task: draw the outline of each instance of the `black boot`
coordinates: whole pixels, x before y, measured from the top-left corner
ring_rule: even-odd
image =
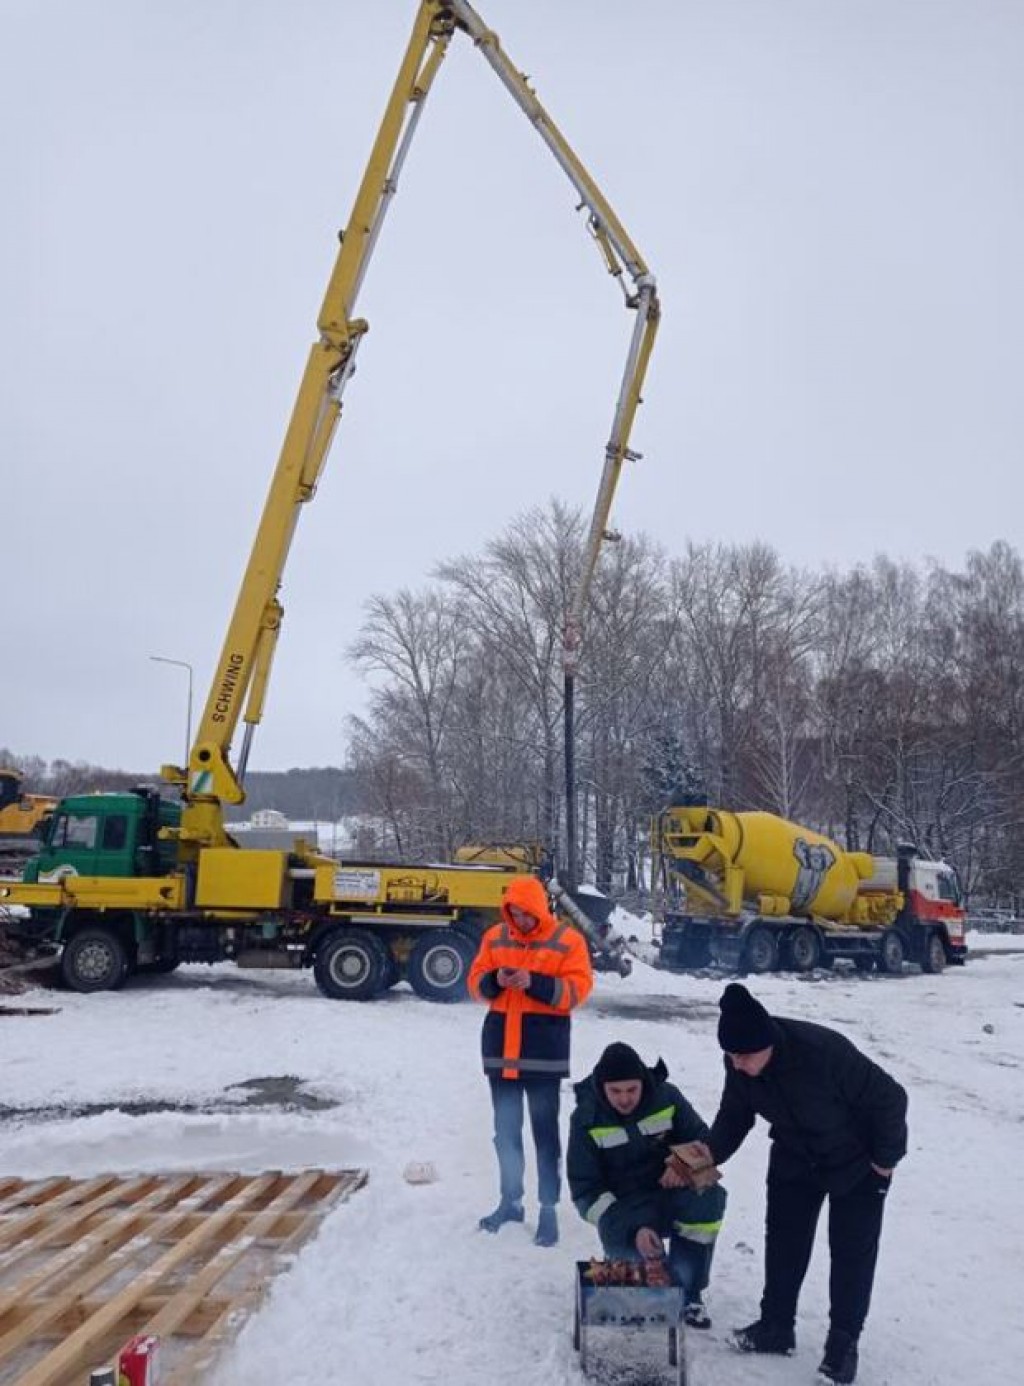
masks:
[[[789,1355],[795,1351],[795,1335],[792,1327],[761,1319],[745,1327],[734,1331],[732,1337],[733,1345],[742,1352],[784,1355]]]
[[[827,1336],[823,1359],[818,1370],[820,1375],[827,1380],[845,1386],[855,1381],[858,1364],[857,1339],[842,1330],[831,1328]]]
[[[521,1224],[524,1220],[524,1210],[521,1204],[509,1202],[502,1200],[494,1211],[479,1220],[479,1229],[495,1234],[506,1223],[517,1222]]]
[[[695,1329],[706,1330],[712,1328],[712,1321],[707,1309],[703,1302],[702,1295],[699,1292],[685,1302],[683,1315],[686,1325]]]

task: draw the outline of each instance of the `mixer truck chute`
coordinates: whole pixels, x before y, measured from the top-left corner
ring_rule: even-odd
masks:
[[[860,969],[899,973],[908,960],[933,973],[966,957],[965,916],[955,870],[945,863],[922,859],[913,847],[901,845],[894,859],[845,850],[821,834],[766,812],[732,812],[704,805],[673,806],[654,820],[652,837],[652,882],[662,916],[661,963],[671,969],[717,965],[761,973],[787,967],[804,973],[846,957]]]

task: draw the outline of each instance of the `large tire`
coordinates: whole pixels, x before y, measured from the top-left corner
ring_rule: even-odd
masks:
[[[81,993],[90,993],[107,990],[116,990],[124,983],[129,971],[128,955],[123,943],[115,932],[105,927],[84,927],[75,933],[64,946],[60,961],[60,972],[63,983],[71,990]]]
[[[924,973],[934,974],[942,972],[947,962],[944,941],[941,934],[938,930],[932,930],[924,942],[921,957],[921,966]]]
[[[822,940],[816,929],[810,925],[803,925],[794,929],[787,939],[786,955],[789,966],[794,971],[800,973],[810,972],[821,965],[822,955]]]
[[[473,944],[463,936],[450,928],[430,929],[418,938],[410,954],[407,969],[407,978],[416,994],[428,1000],[445,1003],[463,1001],[467,995],[468,974],[476,951]]]
[[[388,952],[381,939],[368,931],[343,927],[332,932],[320,943],[315,956],[313,967],[316,984],[322,993],[332,999],[363,1001],[372,999],[384,988],[388,964]]]
[[[763,974],[777,969],[779,960],[778,938],[776,933],[762,926],[756,926],[750,931],[744,947],[742,959],[742,970],[754,974]]]
[[[896,929],[890,928],[885,930],[881,937],[877,959],[877,967],[879,972],[888,975],[902,975],[905,952],[902,938]]]

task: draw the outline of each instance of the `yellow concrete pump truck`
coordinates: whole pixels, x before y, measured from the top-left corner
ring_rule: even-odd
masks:
[[[453,36],[462,31],[484,57],[565,172],[603,261],[635,315],[580,580],[566,632],[566,650],[575,651],[581,614],[622,464],[631,455],[628,444],[661,312],[654,279],[611,207],[491,30],[465,0],[422,0],[331,274],[300,388],[187,767],[165,766],[160,774],[181,794],[177,803],[151,790],[64,798],[56,807],[40,851],[17,882],[0,881],[0,905],[28,907],[22,932],[59,950],[64,981],[79,992],[116,988],[132,970],[169,971],[183,961],[233,960],[244,965],[310,967],[322,992],[336,998],[369,999],[405,974],[418,994],[441,1001],[461,997],[480,927],[493,921],[509,873],[527,868],[524,863],[429,866],[335,861],[300,843],[291,851],[241,850],[225,829],[223,806],[240,804],[253,730],[261,720],[268,677],[284,611],[277,596],[300,508],[312,499],[339,419],[343,395],[369,324],[355,315],[356,299],[425,102]],[[247,724],[235,765],[230,747],[240,719]],[[573,916],[571,898],[552,881],[552,896]]]

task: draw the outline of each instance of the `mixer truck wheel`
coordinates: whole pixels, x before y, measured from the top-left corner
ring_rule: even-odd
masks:
[[[789,964],[794,971],[802,973],[809,972],[820,966],[822,950],[821,940],[815,929],[809,925],[796,928],[789,937],[787,949]]]
[[[942,971],[945,966],[946,960],[945,946],[941,935],[937,930],[933,930],[927,937],[921,956],[921,968],[926,973],[937,973]]]
[[[877,962],[878,972],[890,975],[899,975],[903,972],[904,950],[903,940],[897,930],[891,928],[886,930],[881,937]]]
[[[742,970],[758,975],[778,969],[779,952],[777,935],[766,927],[759,926],[752,929],[748,936],[742,959]]]

